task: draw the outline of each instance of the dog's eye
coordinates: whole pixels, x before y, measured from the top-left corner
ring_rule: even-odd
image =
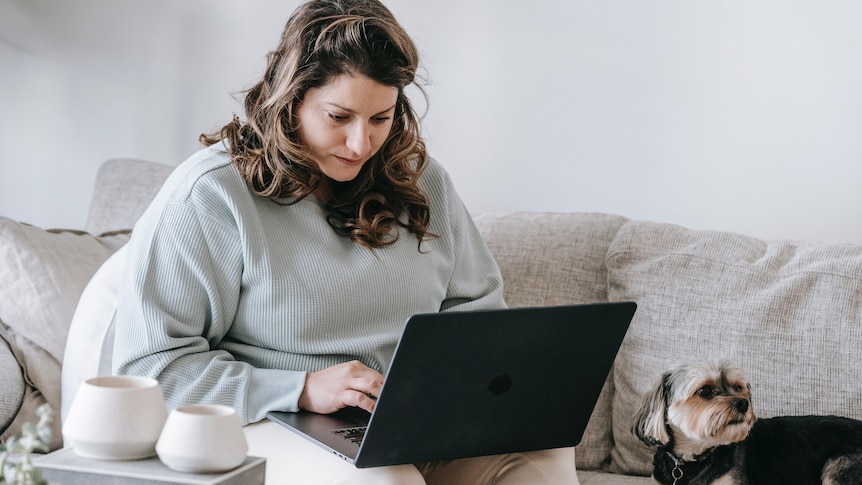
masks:
[[[701,398],[708,399],[712,399],[715,395],[715,391],[714,387],[709,385],[705,385],[696,392]]]

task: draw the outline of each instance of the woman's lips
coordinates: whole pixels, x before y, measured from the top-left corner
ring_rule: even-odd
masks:
[[[353,159],[337,156],[336,156],[340,161],[346,164],[351,165],[355,165],[363,163],[363,159]]]

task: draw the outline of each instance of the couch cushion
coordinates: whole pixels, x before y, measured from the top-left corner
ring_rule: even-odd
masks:
[[[23,401],[25,388],[22,370],[9,345],[4,338],[0,338],[0,374],[3,378],[3,388],[0,394],[0,434],[2,434],[11,423],[19,410]]]
[[[652,451],[631,434],[631,418],[642,396],[663,372],[679,363],[708,357],[733,359],[745,368],[753,388],[755,412],[761,417],[804,414],[835,414],[862,418],[862,370],[857,357],[862,342],[862,246],[808,242],[766,241],[727,232],[695,231],[668,224],[630,222],[621,228],[610,247],[608,258],[609,300],[634,300],[640,305],[614,367],[613,436],[615,442],[610,469],[616,472],[650,474]]]
[[[608,248],[617,231],[628,219],[621,216],[592,213],[542,213],[519,212],[502,214],[485,213],[474,217],[477,226],[500,267],[504,280],[506,301],[510,307],[587,303],[607,300],[607,278],[605,260]],[[599,469],[608,459],[612,444],[610,431],[612,386],[610,377],[606,382],[581,442],[576,449],[576,461],[579,469]]]
[[[580,485],[656,485],[650,477],[634,476],[629,476],[598,471],[585,471],[578,466],[578,476]]]
[[[2,337],[8,342],[22,370],[29,388],[18,418],[36,418],[35,408],[47,401],[57,412],[60,408],[60,371],[68,329],[79,297],[86,284],[102,263],[128,239],[128,233],[97,237],[78,231],[46,230],[0,217],[0,316]],[[3,434],[19,434],[23,419],[17,419]],[[55,445],[60,444],[59,419],[55,419]]]

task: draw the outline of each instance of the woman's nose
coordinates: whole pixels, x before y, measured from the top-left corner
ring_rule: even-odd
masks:
[[[348,134],[346,142],[347,147],[356,155],[361,157],[367,154],[371,146],[370,131],[364,123],[356,123],[351,128]]]

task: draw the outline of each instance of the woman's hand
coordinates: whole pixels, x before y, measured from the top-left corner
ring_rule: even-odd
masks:
[[[328,414],[349,406],[354,406],[372,412],[376,403],[375,399],[379,394],[383,384],[384,377],[378,372],[357,361],[351,361],[307,374],[305,385],[298,402],[299,408],[322,414]]]

